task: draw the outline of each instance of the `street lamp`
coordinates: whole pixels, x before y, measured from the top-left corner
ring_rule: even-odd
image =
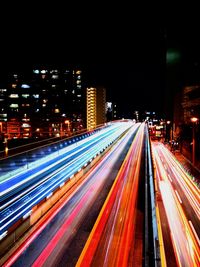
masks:
[[[167,142],[170,142],[170,125],[171,121],[167,120],[166,123],[165,128],[166,126],[166,134],[165,132],[166,137],[167,138],[165,138]]]
[[[192,133],[193,131],[192,136],[192,162],[194,166],[195,164],[195,145],[196,147],[195,142],[195,125],[198,120],[198,118],[194,117],[193,118],[192,116],[191,121],[193,124],[193,126],[192,131],[193,129]]]

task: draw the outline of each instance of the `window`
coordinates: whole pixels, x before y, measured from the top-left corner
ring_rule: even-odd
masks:
[[[33,73],[38,74],[39,74],[39,70],[33,70]]]
[[[52,79],[58,79],[58,75],[54,75],[56,74],[52,75]]]
[[[14,104],[14,103],[10,105],[10,108],[18,108],[20,106],[18,104]]]
[[[28,103],[22,103],[22,107],[29,107],[31,105]]]
[[[22,83],[21,88],[25,88],[26,89],[31,87],[27,84],[23,84]]]
[[[13,98],[19,98],[19,95],[17,94],[10,94],[10,96],[8,97]]]
[[[42,75],[43,74],[47,73],[47,70],[41,70]]]
[[[39,94],[33,94],[34,99],[35,98],[39,98]]]
[[[31,95],[27,94],[22,94],[23,99],[24,98],[27,98]]]

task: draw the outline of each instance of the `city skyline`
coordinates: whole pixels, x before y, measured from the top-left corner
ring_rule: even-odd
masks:
[[[91,86],[104,86],[107,91],[107,100],[112,102],[116,102],[119,106],[122,112],[128,115],[126,116],[131,116],[130,113],[138,109],[142,111],[148,110],[157,111],[162,111],[163,102],[164,98],[164,93],[161,82],[157,77],[158,66],[155,65],[153,70],[147,63],[145,67],[138,64],[137,66],[130,64],[126,63],[126,64],[121,63],[115,64],[107,63],[85,64],[73,64],[79,66],[83,71],[83,76],[85,89]],[[48,64],[45,63],[41,64],[29,64],[31,63],[21,66],[20,64],[6,71],[4,77],[6,77],[8,73],[19,72],[23,73],[30,72],[37,66],[41,69],[42,67],[47,69],[50,65],[55,68],[67,68],[69,64],[56,63]],[[156,100],[159,99],[159,102]]]
[[[166,85],[168,77],[166,77],[166,54],[168,48],[174,49],[180,53],[181,59],[180,77],[181,81],[188,83],[192,80],[199,82],[200,57],[198,49],[199,45],[197,30],[197,26],[179,21],[172,27],[169,23],[165,26],[150,22],[144,25],[131,25],[132,18],[126,18],[122,23],[116,20],[115,15],[113,18],[113,25],[106,15],[103,22],[93,21],[93,27],[88,21],[84,21],[82,27],[76,32],[76,27],[69,22],[70,27],[64,36],[62,32],[65,24],[62,25],[56,30],[58,22],[42,30],[40,17],[34,24],[27,20],[30,30],[26,31],[24,24],[17,22],[19,31],[11,36],[5,37],[5,42],[1,44],[0,81],[8,72],[20,70],[24,71],[35,66],[51,66],[64,67],[70,65],[75,65],[80,66],[83,71],[85,78],[85,87],[96,86],[104,86],[107,91],[108,101],[112,101],[117,102],[121,109],[127,116],[135,110],[146,111],[144,110],[158,111],[164,114],[166,104],[165,102],[167,90]],[[11,43],[15,39],[21,42]]]

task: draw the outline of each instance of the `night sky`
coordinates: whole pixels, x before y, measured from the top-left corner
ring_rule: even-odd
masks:
[[[124,9],[119,6],[115,9],[96,5],[92,7],[94,12],[80,13],[81,8],[76,12],[76,7],[71,14],[70,8],[60,13],[61,9],[52,7],[48,12],[44,9],[33,9],[33,13],[27,12],[22,12],[17,15],[9,14],[12,22],[4,28],[1,34],[3,42],[1,42],[1,58],[0,65],[2,78],[9,71],[17,69],[27,69],[37,64],[49,64],[59,66],[64,66],[70,64],[80,65],[83,70],[86,86],[101,85],[105,86],[107,90],[107,99],[111,101],[116,101],[122,110],[127,114],[135,110],[142,110],[163,111],[164,102],[166,77],[165,73],[166,67],[165,63],[166,47],[175,45],[180,49],[180,44],[184,39],[183,30],[180,32],[181,26],[175,27],[170,27],[163,25],[160,21],[152,20],[151,16],[145,17],[145,13],[140,17],[136,16],[138,12],[129,10],[128,6]],[[186,41],[186,47],[190,46],[189,41]],[[188,50],[182,45],[181,50]],[[189,34],[190,30],[185,30]]]

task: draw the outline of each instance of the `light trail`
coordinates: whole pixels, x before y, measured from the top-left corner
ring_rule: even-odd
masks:
[[[115,181],[112,187],[101,211],[83,250],[76,265],[77,267],[82,266],[130,266],[134,263],[129,263],[129,257],[131,252],[134,248],[130,246],[134,243],[134,233],[135,225],[136,207],[138,190],[139,174],[144,131],[144,124],[142,124],[134,140]]]
[[[111,149],[108,154],[103,157],[99,165],[95,166],[90,170],[89,175],[87,175],[83,182],[79,183],[77,187],[75,187],[70,195],[52,215],[44,221],[42,225],[32,233],[29,237],[18,249],[12,256],[3,266],[11,266],[24,253],[36,238],[39,238],[39,236],[49,225],[54,218],[54,221],[56,217],[66,205],[70,202],[69,206],[66,212],[65,219],[60,227],[57,231],[54,227],[55,234],[53,236],[44,247],[42,251],[40,251],[40,245],[38,241],[37,244],[38,248],[35,250],[38,254],[37,258],[31,264],[23,261],[24,266],[35,264],[35,266],[54,266],[57,255],[59,246],[62,251],[62,248],[67,241],[71,240],[74,234],[85,217],[85,213],[89,212],[91,206],[94,202],[97,196],[108,178],[113,166],[116,162],[126,146],[128,141],[136,130],[138,126],[134,125],[130,131],[126,133],[124,137],[115,144]],[[49,233],[49,229],[46,233],[48,240]],[[59,220],[57,223],[61,223]]]
[[[176,257],[178,266],[187,266],[198,267],[200,263],[200,251],[199,242],[198,236],[192,224],[191,228],[191,221],[188,220],[187,215],[187,210],[184,209],[184,203],[186,203],[186,199],[182,197],[176,188],[176,182],[180,187],[187,198],[188,202],[191,206],[190,207],[190,212],[193,208],[194,214],[198,215],[198,211],[200,203],[198,201],[199,196],[197,195],[198,189],[192,182],[188,176],[178,162],[177,162],[172,153],[171,153],[165,148],[163,144],[159,143],[153,143],[152,146],[155,163],[157,171],[157,181],[161,194],[170,229],[172,242]]]
[[[30,211],[30,209],[40,201],[51,194],[58,187],[64,182],[81,169],[89,160],[93,158],[103,149],[108,146],[117,138],[131,126],[128,122],[127,124],[122,126],[118,129],[112,133],[107,135],[103,140],[100,139],[101,143],[96,144],[96,146],[91,146],[91,148],[87,150],[83,153],[78,156],[61,168],[61,170],[57,170],[48,177],[45,178],[43,183],[39,182],[38,184],[34,185],[33,189],[29,188],[27,193],[22,199],[22,197],[7,207],[7,208],[0,212],[1,217],[0,224],[0,234],[6,232],[9,228],[12,225],[18,220]]]

